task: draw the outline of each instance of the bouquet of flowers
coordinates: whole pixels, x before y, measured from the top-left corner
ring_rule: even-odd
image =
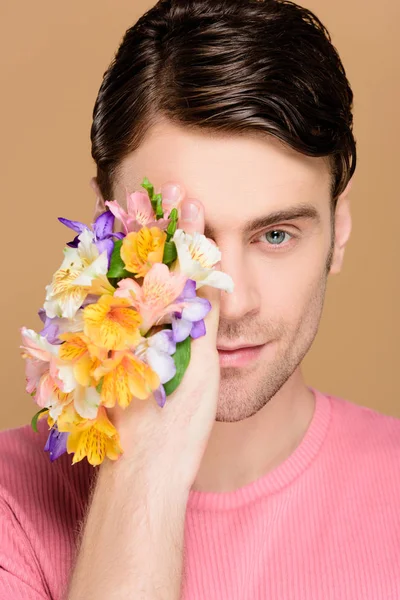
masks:
[[[32,419],[32,427],[36,432],[38,419],[47,418],[49,434],[44,450],[49,452],[51,462],[66,452],[73,453],[72,465],[86,458],[92,466],[100,465],[106,457],[116,461],[123,452],[118,432],[108,417],[107,410],[117,404],[125,410],[134,398],[156,401],[161,408],[165,405],[166,399],[179,385],[190,361],[191,340],[206,334],[204,319],[211,308],[209,301],[197,295],[196,290],[205,285],[231,292],[233,288],[232,278],[214,268],[221,258],[220,250],[207,238],[199,233],[191,235],[178,228],[178,210],[163,211],[162,194],[155,194],[153,186],[146,177],[140,185],[147,191],[127,192],[125,211],[116,201],[106,201],[107,208],[90,227],[80,222],[59,218],[61,222],[78,234],[64,249],[64,260],[46,288],[45,303],[38,313],[44,325],[40,333],[22,326],[22,356],[25,360],[26,388],[40,409]],[[121,222],[123,231],[114,234],[115,219]]]

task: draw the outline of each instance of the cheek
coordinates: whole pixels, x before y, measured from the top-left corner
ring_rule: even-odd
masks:
[[[320,301],[321,293],[324,288],[326,256],[327,251],[321,240],[319,244],[310,244],[301,250],[294,251],[285,255],[263,257],[261,251],[253,264],[254,269],[251,278],[257,286],[261,300],[261,311],[274,321],[274,316],[283,321],[296,321],[309,310],[310,306]]]

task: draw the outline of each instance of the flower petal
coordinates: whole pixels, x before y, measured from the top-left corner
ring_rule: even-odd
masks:
[[[234,288],[234,283],[231,277],[227,274],[220,271],[215,270],[209,272],[203,280],[197,282],[197,289],[205,285],[208,285],[215,288],[227,291],[227,292],[232,293]]]
[[[188,299],[192,299],[196,298],[196,283],[193,279],[188,279],[183,290],[181,296],[180,294],[179,300]]]
[[[174,377],[176,373],[176,368],[175,363],[172,357],[166,353],[155,350],[157,349],[149,347],[146,353],[146,361],[152,370],[156,372],[160,379],[161,384],[165,383]]]
[[[77,248],[79,244],[79,235],[77,235],[72,241],[67,243],[67,246],[74,248]]]
[[[81,233],[85,230],[89,230],[89,227],[83,223],[82,222],[70,220],[65,218],[59,217],[58,220],[63,224],[70,228],[79,233]]]
[[[166,399],[166,394],[163,385],[161,385],[158,389],[154,391],[154,396],[157,403],[161,408],[165,405]]]
[[[113,231],[115,216],[110,210],[106,210],[97,218],[93,224],[93,229],[97,241],[102,240],[111,235]]]
[[[202,320],[210,312],[211,308],[211,304],[208,300],[204,298],[199,297],[188,301],[182,311],[182,318],[188,320],[192,322],[196,322]]]
[[[206,329],[204,320],[200,320],[200,321],[193,323],[193,325],[190,336],[193,338],[191,339],[196,339],[205,335],[206,333]]]
[[[140,222],[141,226],[146,226],[151,221],[153,221],[155,217],[151,202],[147,192],[137,191],[133,193],[126,192],[126,200],[129,218],[134,221]]]
[[[49,452],[50,458],[51,463],[58,458],[63,454],[67,452],[67,441],[69,433],[59,431],[55,425],[51,430],[44,448],[44,451]]]
[[[96,242],[96,245],[99,252],[99,254],[102,254],[105,250],[107,253],[108,264],[108,268],[109,268],[114,247],[114,243],[112,239],[110,238],[106,238],[108,239],[102,239]]]
[[[105,201],[105,205],[108,207],[111,212],[123,225],[126,233],[130,230],[128,229],[129,222],[128,216],[125,210],[121,207],[117,201]]]
[[[165,329],[151,336],[146,340],[149,347],[153,347],[159,351],[164,352],[170,355],[174,354],[176,350],[176,344],[173,338],[173,332],[169,329]]]
[[[190,335],[192,328],[192,322],[182,318],[178,318],[174,316],[172,318],[172,328],[174,340],[175,342],[179,342],[183,341]]]
[[[81,417],[92,420],[97,418],[98,410],[100,403],[100,395],[95,388],[91,387],[85,387],[78,384],[77,385],[74,391],[74,406],[76,411]]]

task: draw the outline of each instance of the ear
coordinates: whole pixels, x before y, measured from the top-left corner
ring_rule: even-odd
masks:
[[[96,177],[92,177],[90,181],[90,185],[93,190],[94,191],[96,196],[95,208],[93,220],[94,222],[98,216],[104,212],[105,212],[106,208],[102,194],[98,185]]]
[[[353,177],[347,185],[345,189],[339,197],[337,203],[335,213],[335,239],[333,256],[330,270],[330,274],[338,274],[342,268],[344,257],[345,248],[350,236],[352,228],[352,221],[350,207],[349,194],[353,184]]]

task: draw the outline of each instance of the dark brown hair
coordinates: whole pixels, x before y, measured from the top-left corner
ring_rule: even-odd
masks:
[[[332,171],[332,208],[354,172],[356,165],[356,143],[352,132],[353,124],[352,108],[353,96],[343,65],[326,28],[312,12],[287,0],[161,0],[144,14],[125,34],[114,59],[105,73],[94,108],[91,132],[92,154],[97,166],[97,180],[104,199],[113,199],[113,187],[120,163],[127,155],[139,147],[150,127],[162,118],[191,130],[234,135],[257,133],[273,136],[289,147],[308,156],[327,157]]]

